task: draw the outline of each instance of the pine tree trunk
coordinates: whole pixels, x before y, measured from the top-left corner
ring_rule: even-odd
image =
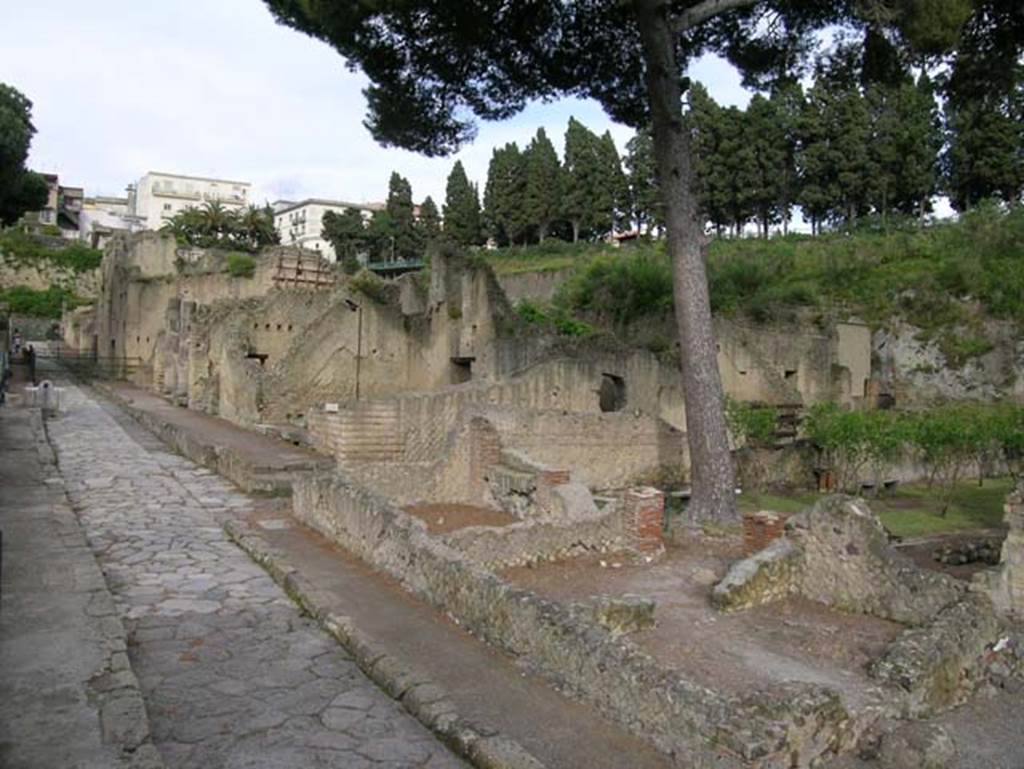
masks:
[[[548,226],[548,222],[541,222],[538,227],[538,232],[539,242],[542,243],[544,242],[547,235]]]
[[[655,160],[664,203],[668,250],[674,266],[674,302],[681,346],[681,371],[690,459],[692,492],[688,512],[691,521],[711,520],[732,522],[738,519],[735,498],[735,478],[723,409],[723,395],[712,324],[705,260],[706,241],[693,187],[693,166],[690,139],[682,124],[680,75],[664,0],[633,0],[646,63],[646,85],[652,114]]]
[[[574,220],[571,223],[572,227],[573,239],[573,244],[577,243],[579,239],[579,235],[580,225],[578,221]]]

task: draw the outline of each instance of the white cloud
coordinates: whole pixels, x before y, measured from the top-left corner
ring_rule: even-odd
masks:
[[[276,24],[261,0],[165,0],[159,4],[134,0],[105,0],[86,6],[66,0],[35,0],[31,3],[6,3],[0,15],[0,78],[23,91],[34,103],[35,138],[29,162],[39,170],[58,173],[66,183],[84,185],[88,194],[117,194],[149,169],[253,181],[259,200],[316,196],[358,201],[383,199],[392,169],[409,178],[417,200],[428,194],[443,202],[445,180],[456,157],[462,160],[471,178],[483,184],[492,148],[513,140],[524,146],[542,124],[560,152],[567,119],[572,114],[597,133],[610,129],[621,151],[633,131],[610,121],[595,103],[572,100],[533,105],[511,121],[481,125],[477,140],[453,158],[433,159],[376,145],[363,126],[365,78],[346,69],[341,58],[326,45]],[[723,104],[743,104],[748,100],[733,69],[723,62],[709,59],[699,62],[692,71]]]

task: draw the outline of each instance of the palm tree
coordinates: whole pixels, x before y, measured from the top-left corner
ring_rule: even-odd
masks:
[[[248,246],[254,249],[279,242],[279,237],[273,222],[273,213],[269,206],[260,208],[250,205],[238,218],[238,233]]]
[[[215,241],[228,234],[230,230],[232,214],[218,201],[206,201],[201,210],[203,235]]]

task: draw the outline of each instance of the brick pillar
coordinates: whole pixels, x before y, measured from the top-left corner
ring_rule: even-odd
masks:
[[[663,525],[664,519],[664,495],[660,490],[649,487],[628,489],[624,497],[624,522],[627,540],[632,549],[644,555],[657,555],[664,552]]]
[[[565,484],[570,482],[570,472],[566,469],[547,469],[537,472],[535,477],[536,489],[534,501],[538,509],[549,514],[557,513],[551,491],[554,487]]]
[[[486,469],[501,463],[501,450],[500,437],[495,427],[488,420],[475,416],[469,423],[469,485],[474,495],[480,498],[482,504],[487,493],[486,478]]]
[[[765,548],[774,540],[782,536],[789,515],[770,511],[760,511],[753,513],[744,513],[743,518],[743,525],[744,555],[750,555]]]

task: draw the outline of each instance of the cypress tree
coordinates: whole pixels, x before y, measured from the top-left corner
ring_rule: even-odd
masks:
[[[928,79],[923,75],[917,85],[908,80],[896,86],[871,86],[865,95],[871,119],[871,139],[869,147],[869,192],[874,210],[879,213],[884,225],[893,212],[922,215],[936,189],[936,167],[940,140],[935,102]]]
[[[421,256],[422,242],[415,220],[411,186],[407,179],[394,172],[390,178],[386,209],[394,241],[390,250],[395,259],[414,259]]]
[[[529,234],[529,224],[526,212],[526,172],[523,155],[514,141],[494,150],[489,167],[484,197],[484,219],[489,233],[500,245],[525,243]]]
[[[480,202],[477,188],[469,182],[461,161],[456,161],[447,180],[445,203],[443,207],[444,219],[443,225],[444,233],[455,242],[464,246],[480,245],[483,240],[482,236]]]
[[[831,96],[823,84],[816,83],[809,91],[800,120],[801,150],[797,153],[802,183],[797,198],[806,219],[811,223],[812,233],[818,233],[822,224],[834,208],[839,195],[836,166],[831,147],[831,134],[828,123],[827,104]]]
[[[922,74],[915,85],[907,84],[902,89],[904,94],[902,111],[905,128],[902,134],[904,164],[897,190],[897,206],[903,214],[922,217],[929,208],[931,199],[939,192],[939,159],[943,141],[940,116],[933,85],[926,73]]]
[[[704,214],[719,234],[732,222],[728,208],[729,172],[722,163],[720,147],[724,137],[724,121],[722,110],[701,84],[693,84],[688,95],[689,109],[685,116],[686,124],[692,136],[693,159],[695,170],[695,188]]]
[[[622,162],[610,131],[606,131],[597,142],[598,161],[600,165],[598,194],[595,202],[596,206],[594,223],[597,230],[602,233],[612,232],[629,226],[629,185],[622,166]]]
[[[803,88],[797,83],[784,83],[773,91],[770,97],[780,129],[783,150],[777,190],[779,195],[777,206],[783,224],[783,234],[787,233],[792,214],[792,209],[799,195],[801,182],[797,163],[800,141],[800,122],[805,103]]]
[[[626,145],[627,152],[625,162],[629,187],[631,218],[641,233],[650,233],[654,227],[660,227],[663,223],[660,196],[655,170],[655,162],[653,152],[653,144],[650,129],[640,129]]]
[[[744,112],[733,106],[718,112],[719,141],[708,172],[714,183],[714,190],[719,200],[718,204],[725,213],[735,236],[739,236],[745,224],[754,214],[754,188],[755,184],[754,167],[755,157]]]
[[[528,224],[536,229],[539,241],[543,242],[547,236],[551,224],[558,218],[561,204],[561,176],[559,159],[543,128],[539,128],[537,133],[524,153],[525,173],[525,213]]]
[[[418,228],[422,238],[425,243],[430,243],[435,241],[440,237],[441,231],[441,225],[440,216],[436,205],[430,196],[427,196],[420,206],[420,213],[418,223]]]
[[[869,155],[871,184],[869,193],[874,210],[880,214],[884,226],[895,204],[902,165],[901,152],[903,148],[901,118],[899,106],[900,89],[883,86],[873,86],[868,89],[865,95],[871,119],[871,140]]]
[[[751,207],[757,220],[762,237],[768,238],[770,225],[782,220],[784,215],[779,202],[784,198],[784,186],[786,182],[787,137],[784,123],[778,112],[776,103],[758,94],[753,97],[745,113],[745,130],[746,144],[751,156],[751,165],[746,175],[750,177],[751,185],[748,193]]]
[[[593,133],[574,118],[570,117],[565,137],[565,146],[563,170],[563,195],[562,215],[569,223],[572,229],[573,243],[578,242],[582,231],[591,227],[597,217],[599,205],[596,192],[600,185],[600,166],[597,147],[599,140]]]
[[[335,252],[336,259],[342,266],[346,273],[351,274],[358,270],[358,256],[364,249],[367,243],[367,234],[361,212],[356,209],[350,208],[345,210],[340,214],[330,211],[325,212],[322,219],[324,238],[330,242]]]
[[[852,226],[859,215],[867,209],[871,182],[869,155],[871,134],[870,119],[866,102],[859,90],[855,88],[842,88],[832,104],[835,109],[830,126],[832,130],[833,156],[836,163],[837,180],[840,192],[839,201],[840,209],[835,212],[837,218],[841,216],[848,226]]]

